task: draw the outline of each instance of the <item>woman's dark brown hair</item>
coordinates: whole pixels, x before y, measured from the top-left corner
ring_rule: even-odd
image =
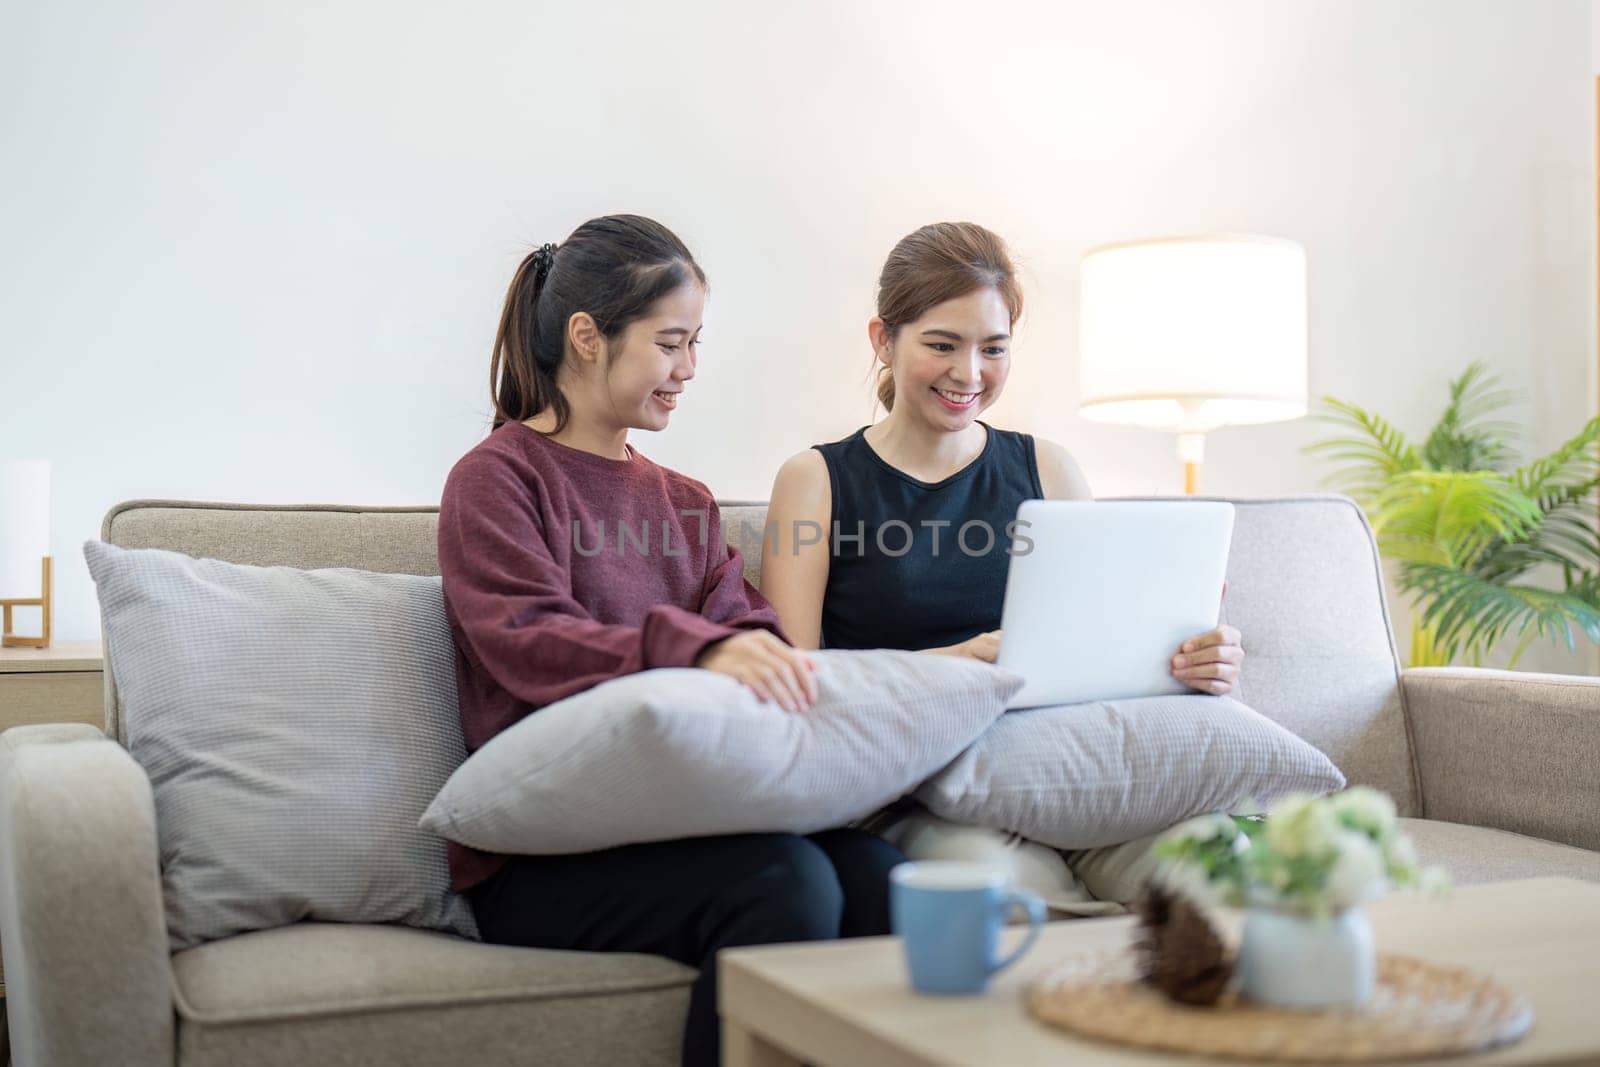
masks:
[[[1002,239],[982,226],[966,222],[945,222],[922,227],[900,240],[890,253],[878,280],[877,314],[893,338],[901,328],[939,304],[983,288],[994,287],[1006,303],[1013,327],[1022,313],[1023,297],[1009,251]],[[886,410],[892,410],[895,397],[891,368],[879,364],[877,395]]]
[[[588,312],[604,338],[614,340],[629,324],[647,315],[657,301],[688,282],[706,285],[705,274],[680,239],[663,225],[639,215],[610,215],[584,222],[561,245],[546,245],[524,257],[510,284],[495,342],[490,374],[495,428],[510,420],[522,421],[548,410],[555,414],[555,433],[566,427],[571,407],[556,382],[565,355],[567,324],[574,313]]]

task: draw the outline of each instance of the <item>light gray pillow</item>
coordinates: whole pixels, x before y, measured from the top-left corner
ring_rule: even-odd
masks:
[[[982,738],[918,790],[915,796],[935,814],[956,822],[1009,831],[1063,850],[1120,844],[1208,812],[1254,813],[1289,792],[1327,793],[1344,787],[1344,776],[1323,753],[1275,723],[1231,698],[1196,695],[1091,702],[1011,712],[994,724]]]
[[[619,678],[531,713],[477,750],[450,778],[423,818],[423,826],[449,839],[492,852],[534,854],[581,852],[640,842],[744,832],[811,832],[843,825],[904,795],[971,743],[999,716],[1022,679],[979,661],[892,651],[835,651],[813,652],[821,699],[805,712],[791,713],[758,701],[747,687],[722,673],[684,668],[657,669]]]
[[[83,549],[97,588],[112,671],[125,709],[129,750],[149,775],[154,792],[169,937],[174,950],[239,933],[305,920],[404,924],[478,936],[466,898],[450,893],[445,842],[417,828],[418,816],[465,755],[454,678],[454,654],[438,578],[350,570],[246,566],[154,549],[129,550],[91,540]]]

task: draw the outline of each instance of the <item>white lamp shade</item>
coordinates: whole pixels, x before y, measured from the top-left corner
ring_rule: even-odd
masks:
[[[50,464],[44,460],[0,461],[0,598],[28,598],[41,596],[41,559],[50,554]]]
[[[1306,256],[1301,244],[1279,238],[1249,235],[1220,235],[1142,240],[1090,249],[1080,266],[1080,413],[1088,418],[1183,432],[1204,432],[1226,424],[1260,423],[1300,417],[1307,411],[1307,329]]]

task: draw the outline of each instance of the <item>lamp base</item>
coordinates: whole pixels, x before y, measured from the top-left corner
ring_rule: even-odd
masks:
[[[41,596],[37,598],[22,598],[0,599],[0,647],[24,647],[44,649],[49,647],[51,642],[52,570],[52,557],[46,556],[41,558]],[[36,637],[23,636],[13,633],[13,607],[38,606],[41,610],[41,635]]]
[[[1193,495],[1199,492],[1199,479],[1204,451],[1204,434],[1199,432],[1180,432],[1177,436],[1177,448],[1178,456],[1184,467],[1184,491],[1186,495]]]

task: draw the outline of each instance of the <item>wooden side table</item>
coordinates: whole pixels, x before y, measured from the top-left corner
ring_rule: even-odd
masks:
[[[103,651],[100,640],[84,641],[56,641],[48,648],[0,648],[0,731],[19,725],[66,722],[84,723],[104,729]],[[0,1064],[10,1062],[5,1022],[3,967],[0,967]]]
[[[0,730],[23,724],[80,722],[104,728],[104,704],[102,646],[99,640],[87,641],[56,641],[47,649],[21,648],[0,648]]]

